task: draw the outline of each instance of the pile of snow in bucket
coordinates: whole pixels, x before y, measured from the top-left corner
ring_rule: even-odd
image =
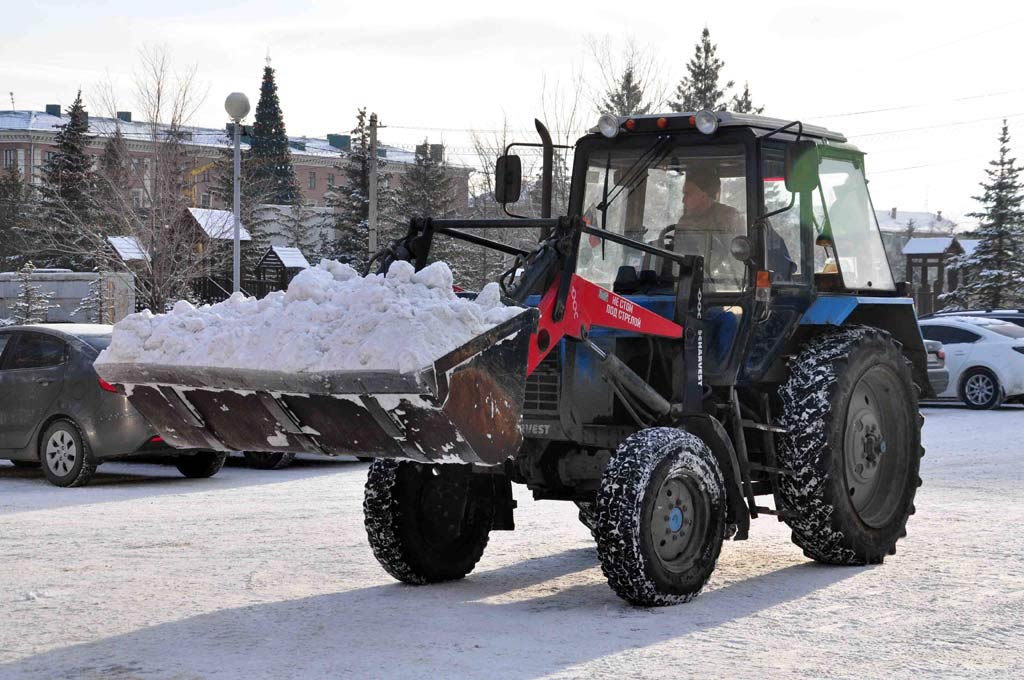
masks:
[[[96,363],[135,363],[242,368],[295,372],[354,370],[395,370],[406,372],[426,367],[439,357],[525,310],[503,305],[497,283],[487,284],[474,300],[459,297],[452,291],[453,277],[445,262],[433,263],[417,273],[409,262],[393,262],[386,275],[360,276],[351,266],[327,260],[298,274],[285,292],[275,292],[260,300],[237,293],[220,304],[198,307],[180,300],[168,314],[154,315],[147,310],[127,317],[114,326],[112,342]]]

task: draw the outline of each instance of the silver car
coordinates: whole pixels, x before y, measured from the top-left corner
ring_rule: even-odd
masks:
[[[20,467],[42,467],[48,481],[58,486],[80,486],[87,483],[100,463],[106,460],[131,456],[172,456],[179,471],[186,476],[196,478],[213,476],[223,467],[226,453],[173,449],[157,436],[147,422],[116,389],[99,378],[93,368],[93,361],[110,342],[112,327],[107,325],[71,324],[40,324],[0,328],[0,458],[7,458]]]

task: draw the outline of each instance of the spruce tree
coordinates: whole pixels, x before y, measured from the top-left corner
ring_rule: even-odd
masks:
[[[106,283],[101,273],[97,278],[90,282],[88,294],[81,299],[79,306],[72,312],[72,316],[83,314],[87,323],[108,324],[113,322],[110,312],[111,298],[107,290]]]
[[[249,154],[251,161],[251,172],[247,179],[254,184],[254,191],[267,199],[263,202],[279,205],[294,205],[301,201],[301,194],[291,161],[285,126],[277,92],[274,69],[268,64],[264,69],[260,96],[256,109]]]
[[[8,168],[0,177],[0,271],[12,271],[18,268],[24,252],[23,238],[28,212],[28,191],[17,168]]]
[[[704,27],[701,39],[695,46],[694,54],[687,66],[688,75],[680,81],[676,89],[675,100],[668,103],[675,112],[691,112],[703,110],[721,111],[727,108],[724,97],[726,91],[735,84],[732,80],[719,87],[720,72],[725,63],[716,56],[717,46],[711,43],[709,29]]]
[[[646,84],[638,78],[634,68],[631,64],[627,64],[618,83],[616,88],[606,91],[599,113],[609,113],[619,116],[642,115],[649,114],[651,107],[650,102],[645,102],[645,94]]]
[[[57,151],[43,164],[39,209],[39,227],[50,231],[50,240],[55,243],[54,252],[44,255],[47,265],[89,268],[92,263],[88,255],[78,255],[89,250],[77,245],[83,225],[90,225],[96,217],[96,175],[93,169],[93,158],[86,153],[88,124],[80,89],[71,107],[67,110],[68,122],[60,126],[56,138]]]
[[[54,294],[53,292],[42,292],[41,287],[32,282],[32,277],[35,267],[30,260],[18,271],[19,285],[19,293],[17,298],[10,308],[15,324],[24,324],[39,323],[46,320],[48,310],[56,307],[50,301]]]
[[[992,308],[1024,306],[1024,196],[1024,187],[1019,178],[1021,170],[1010,155],[1010,135],[1005,119],[998,140],[1000,145],[998,158],[990,162],[986,172],[989,181],[980,183],[982,194],[973,198],[981,204],[981,210],[967,214],[980,222],[974,236],[980,241],[971,256],[957,258],[953,266],[962,272],[960,287],[943,298],[952,307],[969,307]]]
[[[739,113],[746,113],[761,114],[765,107],[754,107],[749,87],[749,83],[745,82],[743,91],[741,94],[733,96],[730,107],[732,111]]]
[[[328,192],[326,198],[336,215],[333,236],[325,235],[320,245],[319,256],[348,263],[361,272],[369,260],[368,250],[370,180],[371,163],[377,163],[378,192],[378,248],[384,248],[398,233],[395,221],[395,196],[390,187],[390,174],[384,171],[388,164],[383,159],[370,157],[370,133],[366,107],[357,110],[357,126],[351,130],[350,148],[336,168],[341,171],[341,182]]]

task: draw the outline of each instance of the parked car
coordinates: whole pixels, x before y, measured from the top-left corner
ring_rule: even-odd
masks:
[[[945,366],[945,352],[942,343],[934,340],[924,340],[927,356],[927,366],[929,382],[935,394],[938,395],[946,391],[949,384],[949,373]]]
[[[0,458],[7,458],[20,467],[42,467],[48,481],[62,487],[86,485],[99,464],[107,460],[132,456],[171,456],[179,471],[187,477],[200,478],[215,475],[223,466],[227,454],[218,452],[174,449],[157,436],[146,421],[113,386],[100,379],[93,368],[93,361],[110,342],[112,327],[108,325],[72,324],[40,324],[0,328]]]
[[[946,318],[952,316],[962,316],[979,317],[1000,320],[1015,324],[1024,327],[1024,310],[1020,309],[992,309],[988,310],[970,310],[951,312],[939,312],[920,318],[924,319],[939,318]]]
[[[943,315],[920,320],[920,325],[924,339],[942,342],[945,352],[946,369],[949,373],[949,385],[938,397],[958,398],[972,409],[989,409],[997,407],[1005,401],[1024,401],[1024,328],[1008,322],[983,316],[963,316]]]

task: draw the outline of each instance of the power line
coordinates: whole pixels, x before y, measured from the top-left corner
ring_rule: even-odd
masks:
[[[850,139],[864,138],[928,130],[977,124],[997,120],[1008,120],[1017,118],[1024,116],[1024,112],[985,118],[981,118],[964,121],[959,121],[948,123],[891,130],[867,133],[849,136]]]

